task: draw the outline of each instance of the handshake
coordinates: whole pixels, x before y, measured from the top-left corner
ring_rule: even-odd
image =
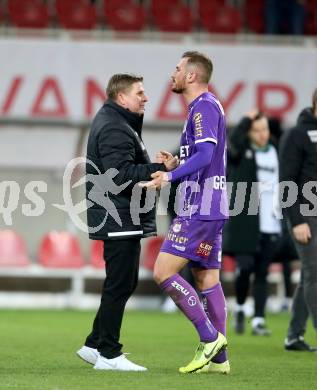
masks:
[[[146,182],[141,182],[140,181],[139,186],[143,188],[156,189],[160,189],[164,184],[168,182],[168,176],[167,172],[159,171],[152,173],[151,176],[153,180]],[[168,172],[173,170],[178,167],[179,163],[179,161],[178,156],[174,156],[170,153],[166,151],[160,151],[160,152],[156,154],[156,158],[155,162],[158,163],[162,163],[165,165],[166,169]]]

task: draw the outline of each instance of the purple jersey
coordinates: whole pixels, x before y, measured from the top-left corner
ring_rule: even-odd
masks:
[[[206,92],[199,96],[189,104],[189,112],[180,141],[180,163],[183,164],[196,152],[196,144],[203,142],[213,142],[215,146],[212,157],[211,164],[187,176],[182,177],[179,189],[179,198],[178,215],[201,220],[213,220],[228,219],[228,206],[226,188],[226,128],[223,108],[217,98],[211,92]]]

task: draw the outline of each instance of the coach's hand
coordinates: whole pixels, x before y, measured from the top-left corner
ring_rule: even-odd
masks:
[[[165,163],[167,161],[172,159],[173,157],[173,155],[169,152],[165,151],[161,151],[157,153],[156,154],[156,163]]]
[[[309,225],[307,223],[304,223],[297,225],[292,229],[294,236],[296,240],[297,241],[302,244],[307,244],[311,238],[311,233]]]
[[[168,180],[168,176],[166,172],[158,171],[150,175],[152,176],[153,180],[146,182],[141,182],[140,181],[139,186],[143,188],[155,189],[159,189],[166,184],[167,184]]]
[[[179,163],[179,159],[178,156],[172,156],[170,153],[166,152],[159,152],[162,153],[168,153],[169,156],[166,156],[166,160],[164,161],[163,161],[167,171],[171,171],[178,167]]]
[[[174,169],[179,165],[179,161],[178,156],[174,156],[170,153],[166,151],[161,151],[156,154],[156,158],[155,162],[158,163],[164,163],[165,166],[167,171],[170,171]]]

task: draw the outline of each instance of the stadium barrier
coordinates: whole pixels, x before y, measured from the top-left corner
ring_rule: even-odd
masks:
[[[24,268],[10,267],[0,267],[0,308],[53,308],[90,309],[98,307],[100,300],[100,293],[105,274],[104,270],[94,268],[93,266],[86,265],[79,269],[69,269],[65,268],[61,269],[44,267],[38,264],[32,264]],[[137,298],[131,299],[128,306],[131,308],[154,309],[158,307],[160,299],[158,295],[159,291],[152,280],[152,273],[141,266],[140,271],[140,282],[137,290],[135,294]]]
[[[99,260],[96,267],[92,264],[84,263],[81,267],[66,268],[58,262],[52,267],[48,267],[40,263],[21,266],[11,265],[0,266],[0,308],[45,308],[92,309],[98,307],[100,299],[100,293],[105,275],[105,271],[100,263],[100,258],[101,245],[96,240],[91,247],[90,260],[97,255]],[[155,260],[158,248],[157,242],[161,241],[161,236],[153,241],[153,238],[146,239],[142,249],[141,262],[139,277],[140,281],[135,293],[128,303],[128,308],[135,309],[159,309],[163,299],[159,289],[153,281],[152,272],[154,262],[146,261],[150,258]],[[275,264],[271,266],[268,278],[270,289],[270,293],[278,299],[283,299],[283,281],[280,264]],[[234,269],[225,256],[224,261],[224,267],[221,277],[222,283],[227,297],[233,296]],[[299,270],[292,273],[292,282],[297,283],[299,279]]]

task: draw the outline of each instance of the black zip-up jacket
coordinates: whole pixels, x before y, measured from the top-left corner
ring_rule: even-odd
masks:
[[[317,118],[314,114],[312,108],[306,108],[300,114],[297,121],[297,125],[284,135],[281,142],[280,153],[280,181],[292,181],[296,183],[298,187],[298,194],[296,202],[291,206],[282,210],[293,227],[299,224],[306,222],[304,217],[301,212],[301,205],[308,205],[312,209],[314,201],[316,204],[317,164]],[[310,192],[310,196],[303,196],[303,186],[309,181],[315,181],[315,187]],[[317,216],[316,209],[313,215]]]
[[[86,176],[86,197],[88,206],[87,217],[90,238],[98,240],[143,237],[156,235],[155,206],[148,212],[140,213],[137,210],[141,203],[130,206],[132,190],[137,182],[150,180],[152,172],[166,170],[164,164],[151,163],[141,138],[143,116],[129,111],[109,99],[101,108],[94,118],[88,140],[87,151]],[[136,210],[139,221],[133,220],[130,211]],[[145,191],[143,189],[141,207],[144,205]]]

